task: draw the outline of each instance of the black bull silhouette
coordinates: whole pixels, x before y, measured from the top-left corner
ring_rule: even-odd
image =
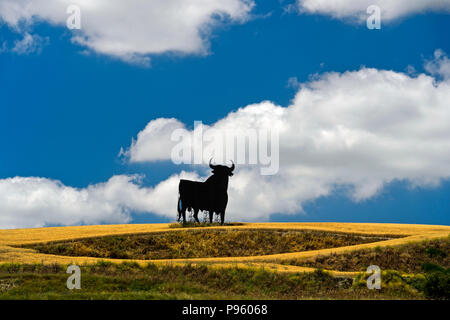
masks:
[[[186,210],[194,210],[194,220],[199,223],[198,214],[199,211],[208,211],[210,223],[212,222],[214,213],[220,215],[221,223],[222,225],[224,223],[226,207],[228,202],[228,196],[227,192],[229,177],[233,175],[235,167],[234,162],[231,167],[219,165],[213,165],[210,160],[210,167],[212,170],[213,175],[208,178],[205,182],[200,182],[180,179],[179,188],[179,196],[177,208],[178,212],[178,222],[182,216],[183,222],[186,222]]]

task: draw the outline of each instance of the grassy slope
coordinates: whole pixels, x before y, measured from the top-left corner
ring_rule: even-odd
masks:
[[[419,273],[423,271],[422,269],[424,264],[433,264],[441,266],[445,268],[450,268],[450,237],[446,238],[410,243],[395,247],[376,247],[373,249],[364,249],[341,254],[335,254],[319,256],[305,260],[299,260],[295,259],[283,262],[287,264],[332,270],[349,271],[365,271],[369,265],[378,265],[382,270],[390,269],[397,270],[406,273]]]
[[[16,248],[11,246],[50,241],[56,241],[104,235],[157,232],[171,230],[168,225],[129,225],[10,230],[0,230],[0,261],[9,262],[0,266],[0,298],[7,299],[202,299],[387,299],[421,299],[425,297],[441,297],[449,294],[449,272],[442,270],[429,274],[403,275],[395,271],[383,271],[382,290],[368,290],[365,285],[365,275],[357,275],[352,285],[352,276],[337,278],[309,267],[281,264],[294,260],[300,264],[313,257],[322,257],[336,253],[349,257],[364,247],[371,254],[385,250],[390,255],[391,246],[413,246],[406,249],[398,249],[401,254],[417,255],[419,261],[423,255],[423,249],[434,260],[440,251],[448,253],[448,247],[437,244],[425,245],[419,241],[447,237],[450,230],[447,226],[425,226],[365,224],[299,224],[246,224],[235,228],[255,228],[265,229],[282,228],[292,230],[303,229],[383,235],[394,234],[407,236],[398,239],[338,248],[254,257],[246,257],[169,260],[156,264],[140,260],[122,263],[119,259],[102,262],[98,258],[82,257],[68,257],[42,254],[30,249]],[[82,265],[82,290],[69,291],[65,285],[68,276],[65,272],[67,265],[72,262]],[[345,275],[345,272],[334,272],[334,275]],[[446,264],[445,260],[432,261]],[[298,271],[313,271],[304,274]],[[189,261],[197,263],[192,266]],[[410,260],[399,260],[406,263]]]
[[[69,256],[82,256],[106,258],[133,259],[149,260],[154,259],[174,259],[185,258],[257,256],[281,253],[314,250],[339,247],[385,240],[390,238],[385,237],[363,236],[352,234],[337,233],[309,230],[283,230],[251,229],[247,230],[229,229],[203,229],[199,230],[189,230],[131,235],[120,235],[89,238],[74,240],[24,245],[41,253]]]
[[[308,251],[249,257],[223,257],[180,259],[154,260],[152,261],[159,264],[184,264],[188,263],[211,264],[218,267],[222,266],[231,267],[235,266],[246,267],[256,267],[261,266],[282,272],[288,272],[293,273],[301,271],[310,271],[314,269],[296,266],[282,265],[283,261],[295,259],[306,259],[320,255],[336,254],[367,248],[401,245],[413,241],[418,241],[448,236],[450,230],[448,226],[389,224],[355,223],[247,223],[240,226],[211,227],[211,229],[275,229],[296,230],[303,229],[362,234],[387,235],[402,235],[407,237],[372,243],[329,249],[324,249]],[[65,264],[74,263],[79,265],[97,263],[102,258],[84,257],[76,257],[53,255],[39,253],[34,250],[14,247],[20,245],[52,241],[58,241],[111,235],[174,231],[168,224],[143,224],[139,225],[110,225],[44,228],[28,229],[0,230],[0,262],[35,263],[58,263]],[[135,261],[141,264],[145,264],[149,261],[137,260],[112,259],[111,261],[117,263],[124,261]],[[349,275],[349,272],[333,272],[337,275]]]
[[[423,294],[406,283],[384,288],[380,291],[369,290],[363,285],[352,285],[352,278],[340,279],[319,271],[308,273],[291,274],[275,273],[266,270],[247,268],[232,268],[218,269],[192,265],[178,266],[157,266],[153,264],[146,266],[130,263],[119,264],[100,262],[94,265],[82,266],[81,290],[67,290],[66,285],[67,275],[65,271],[66,266],[56,265],[40,265],[0,264],[0,299],[423,299]]]

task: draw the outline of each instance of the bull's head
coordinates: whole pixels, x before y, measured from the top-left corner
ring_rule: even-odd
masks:
[[[211,162],[212,159],[210,159],[209,165],[212,170],[213,170],[212,173],[215,174],[230,176],[233,176],[233,172],[235,168],[235,165],[232,160],[232,165],[233,166],[229,167],[221,165],[213,165]]]

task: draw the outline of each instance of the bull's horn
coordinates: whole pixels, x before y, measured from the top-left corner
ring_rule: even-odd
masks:
[[[230,160],[232,163],[231,169],[230,167],[231,172],[233,172],[235,168],[235,165],[233,161],[231,160]]]
[[[211,158],[209,162],[209,164],[210,168],[214,170],[216,166],[211,163],[211,162],[213,158]]]

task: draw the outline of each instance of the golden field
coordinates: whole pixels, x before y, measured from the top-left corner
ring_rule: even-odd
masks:
[[[450,226],[391,224],[369,223],[246,223],[238,226],[225,226],[209,227],[206,229],[272,229],[313,230],[361,234],[384,235],[401,235],[405,237],[376,242],[336,248],[258,256],[178,259],[144,260],[116,259],[106,259],[90,257],[76,257],[52,255],[39,253],[31,249],[12,247],[27,244],[38,243],[114,235],[132,234],[186,230],[189,228],[169,228],[169,224],[140,224],[61,227],[25,229],[0,230],[0,263],[6,262],[23,263],[58,263],[67,264],[72,263],[80,265],[96,262],[100,260],[114,262],[135,261],[142,265],[151,262],[158,264],[207,264],[213,267],[263,267],[269,270],[284,272],[312,271],[315,269],[290,265],[282,265],[280,262],[291,259],[306,259],[320,255],[337,254],[359,249],[368,248],[400,245],[411,242],[447,237],[450,233]],[[354,274],[354,272],[331,271],[337,276]]]

